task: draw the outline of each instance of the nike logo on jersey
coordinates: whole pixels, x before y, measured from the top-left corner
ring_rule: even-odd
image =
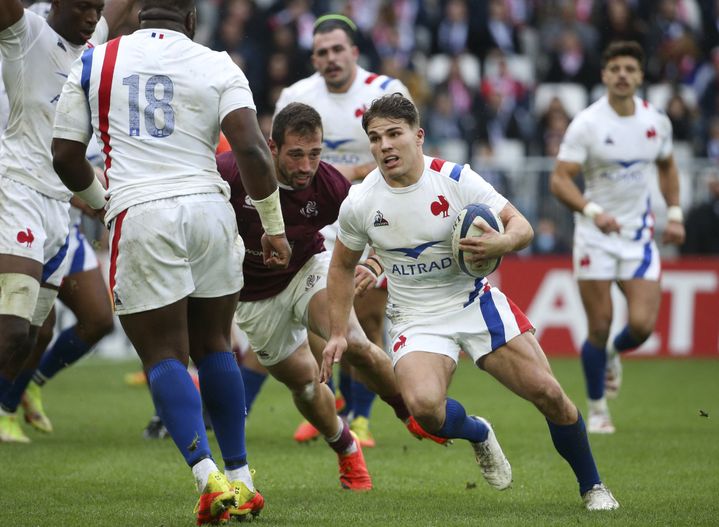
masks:
[[[328,148],[333,149],[333,150],[338,148],[343,145],[352,141],[352,139],[342,139],[334,141],[328,139],[324,139],[323,142]]]
[[[440,241],[432,241],[420,245],[416,247],[412,248],[404,248],[388,249],[391,251],[396,252],[400,252],[409,257],[416,259],[418,259],[422,252],[436,244],[440,243]]]
[[[611,145],[615,144],[611,137],[607,136],[604,142],[604,144]]]
[[[64,78],[68,78],[68,74],[67,74],[60,72],[56,71],[55,73],[60,76]]]
[[[67,50],[65,46],[62,42],[63,41],[58,40],[57,42],[57,46],[61,48],[63,51],[67,52]]]

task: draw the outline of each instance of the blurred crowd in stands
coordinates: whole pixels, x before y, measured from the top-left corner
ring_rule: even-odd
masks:
[[[470,162],[504,194],[526,206],[538,232],[535,251],[552,253],[569,251],[571,221],[550,197],[547,180],[551,167],[536,171],[531,192],[513,196],[517,177],[508,177],[507,165],[521,165],[527,157],[555,157],[565,130],[573,115],[601,96],[600,54],[611,40],[639,40],[648,56],[643,97],[668,114],[672,122],[677,157],[706,158],[719,164],[719,0],[234,0],[197,0],[200,24],[195,40],[217,50],[226,50],[243,69],[251,83],[262,128],[268,134],[274,105],[282,88],[313,73],[310,58],[313,24],[317,17],[328,12],[342,13],[353,19],[359,28],[357,44],[361,53],[360,63],[367,69],[403,80],[420,108],[429,143],[426,151],[461,162]]]

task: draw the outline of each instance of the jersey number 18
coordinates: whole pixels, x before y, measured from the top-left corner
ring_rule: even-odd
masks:
[[[173,98],[174,86],[171,79],[164,75],[155,75],[148,78],[145,84],[144,94],[147,104],[144,108],[145,126],[147,133],[156,138],[166,138],[174,132],[175,119],[174,110],[170,103]],[[123,78],[123,85],[129,86],[129,136],[140,136],[140,104],[139,100],[140,84],[140,77],[137,73]],[[162,96],[158,98],[156,91],[158,85],[162,86]]]

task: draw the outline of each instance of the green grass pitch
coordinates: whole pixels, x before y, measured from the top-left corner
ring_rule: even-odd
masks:
[[[364,452],[376,488],[369,493],[353,494],[339,489],[335,454],[319,440],[308,445],[295,445],[290,436],[300,419],[285,388],[274,381],[267,382],[248,421],[247,438],[250,464],[257,472],[254,480],[267,499],[267,506],[254,525],[277,526],[393,526],[638,525],[719,525],[719,360],[630,360],[625,362],[625,384],[620,398],[610,405],[618,431],[614,436],[591,436],[591,443],[602,476],[622,505],[618,511],[588,514],[582,507],[572,472],[554,450],[544,420],[532,406],[513,395],[467,361],[461,363],[449,392],[470,411],[490,418],[514,470],[513,488],[497,493],[483,481],[468,445],[461,441],[447,448],[412,438],[381,402],[376,403],[371,424],[378,446]],[[138,369],[138,362],[119,363],[90,359],[60,374],[44,391],[46,409],[57,431],[48,437],[25,429],[33,441],[30,445],[0,444],[0,526],[194,526],[192,511],[196,498],[191,474],[170,440],[146,441],[140,435],[152,410],[147,390],[123,385],[123,374]],[[585,408],[579,360],[552,360],[552,367],[571,398]],[[213,437],[213,452],[220,457]]]

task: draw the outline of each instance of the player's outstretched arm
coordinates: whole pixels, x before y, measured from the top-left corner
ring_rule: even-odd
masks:
[[[11,26],[20,20],[23,15],[24,8],[22,2],[19,0],[0,0],[0,31],[1,31]]]
[[[663,235],[663,242],[679,245],[683,244],[686,235],[683,220],[683,212],[679,205],[679,196],[680,188],[678,171],[672,155],[665,159],[657,161],[658,177],[659,187],[668,208],[667,217],[668,220]]]
[[[619,232],[620,227],[615,218],[605,211],[597,204],[586,200],[575,183],[575,179],[581,171],[581,164],[558,160],[552,173],[550,179],[550,187],[551,191],[557,198],[561,202],[571,210],[581,212],[586,216],[591,218],[599,229],[603,232],[607,234],[611,232]]]
[[[321,379],[324,383],[331,377],[333,364],[339,362],[347,346],[346,337],[350,313],[353,304],[354,290],[354,276],[355,268],[363,251],[353,251],[346,247],[338,238],[333,249],[332,259],[329,267],[327,285],[330,320],[330,337],[323,352],[321,372]]]
[[[285,230],[280,203],[277,182],[269,148],[261,133],[255,111],[248,108],[241,108],[232,111],[222,120],[221,127],[232,149],[239,170],[243,185],[258,211],[265,233],[262,238],[263,260],[268,267],[277,268],[285,268],[289,265],[291,250],[285,234]]]

